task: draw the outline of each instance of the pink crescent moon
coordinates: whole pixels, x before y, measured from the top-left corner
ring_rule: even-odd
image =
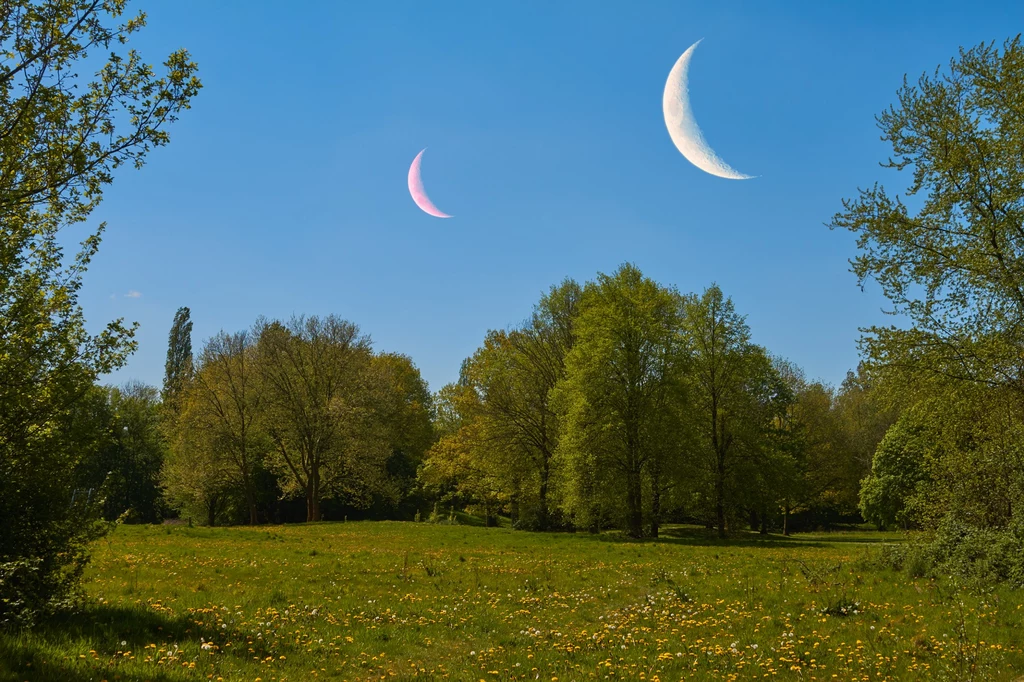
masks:
[[[411,196],[413,200],[420,209],[432,216],[440,218],[450,218],[451,216],[439,210],[430,200],[424,188],[421,176],[421,159],[425,151],[425,147],[414,159],[408,173],[408,185]]]

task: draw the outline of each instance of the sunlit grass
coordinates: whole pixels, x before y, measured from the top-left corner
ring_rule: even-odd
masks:
[[[1021,595],[1003,589],[984,596],[966,594],[942,582],[912,579],[871,565],[880,543],[898,536],[874,533],[814,534],[790,538],[744,535],[721,543],[694,529],[673,529],[660,542],[630,543],[611,535],[533,534],[500,528],[364,522],[249,528],[122,527],[96,545],[87,579],[88,607],[83,614],[0,640],[0,671],[10,680],[298,680],[318,678],[349,680],[450,679],[454,680],[723,679],[969,679],[1011,679],[1023,669]]]

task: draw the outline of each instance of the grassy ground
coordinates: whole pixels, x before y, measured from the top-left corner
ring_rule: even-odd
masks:
[[[863,532],[761,538],[752,534],[719,542],[691,529],[673,529],[659,542],[627,543],[612,535],[531,534],[500,528],[362,522],[251,528],[122,527],[96,545],[86,584],[90,602],[85,612],[25,633],[0,635],[0,680],[91,680],[400,680],[413,679],[491,680],[696,679],[1011,679],[1024,672],[1022,594],[1004,591],[973,597],[940,582],[910,579],[870,565],[880,543],[897,537]]]

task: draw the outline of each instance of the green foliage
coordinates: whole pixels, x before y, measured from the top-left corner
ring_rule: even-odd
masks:
[[[257,523],[257,481],[271,446],[269,437],[259,424],[262,402],[253,336],[246,332],[227,334],[222,332],[205,342],[197,366],[193,372],[190,350],[187,359],[185,381],[173,394],[176,402],[171,414],[174,452],[163,472],[169,498],[180,511],[204,518],[209,525],[215,525],[219,514],[236,501],[243,508],[250,524]]]
[[[58,0],[45,3],[13,0],[0,13],[0,141],[0,519],[0,571],[5,575],[0,591],[0,619],[25,618],[67,598],[85,562],[84,543],[93,536],[92,512],[73,505],[74,473],[86,451],[76,440],[82,430],[66,429],[75,403],[88,392],[97,377],[119,366],[134,347],[131,328],[116,320],[95,336],[88,333],[77,300],[83,274],[98,249],[102,225],[82,238],[79,254],[67,259],[57,238],[60,230],[83,222],[97,205],[116,168],[128,163],[140,167],[150,149],[169,142],[165,128],[190,102],[200,86],[187,53],[179,50],[168,57],[164,76],[159,76],[126,44],[144,24],[143,16],[122,20],[124,1]],[[97,73],[78,75],[93,64]]]
[[[920,486],[927,478],[926,459],[928,455],[928,438],[924,427],[916,423],[912,415],[905,415],[889,429],[875,453],[870,474],[862,481],[861,494],[861,510],[865,519],[882,529],[895,524],[907,527],[911,521],[908,511]]]
[[[656,535],[663,518],[692,518],[718,527],[720,534],[749,523],[765,532],[781,524],[786,530],[789,514],[855,515],[864,448],[876,432],[876,413],[860,382],[839,391],[805,381],[800,370],[752,343],[745,322],[718,287],[686,297],[645,277],[635,266],[628,265],[581,288],[566,281],[543,296],[531,319],[520,327],[488,333],[482,346],[463,363],[459,381],[440,390],[435,399],[437,440],[422,465],[419,478],[428,494],[447,505],[477,504],[489,515],[508,512],[518,528],[541,529],[566,525],[593,530],[618,525],[634,536]]]
[[[416,479],[419,468],[435,439],[433,420],[434,411],[433,398],[417,367],[408,356],[392,353],[384,353],[373,356],[371,363],[375,370],[374,375],[383,383],[382,390],[389,398],[380,402],[379,407],[388,409],[388,413],[379,415],[384,422],[391,453],[384,464],[385,475],[373,494],[376,506],[381,509],[399,513],[409,519],[415,512],[410,509],[418,504]]]
[[[1024,205],[1024,163],[1019,152],[1024,142],[1020,109],[1024,96],[1024,51],[1019,37],[1007,41],[1001,50],[988,43],[961,52],[946,71],[922,76],[915,85],[906,81],[898,93],[898,103],[877,117],[884,140],[891,143],[894,155],[884,167],[911,173],[907,196],[920,197],[916,213],[878,184],[861,192],[857,199],[844,202],[844,211],[834,217],[832,225],[856,233],[859,252],[852,266],[860,280],[875,279],[898,312],[910,319],[910,328],[871,328],[863,343],[872,362],[901,366],[916,373],[1012,386],[1022,370],[1020,348],[1024,340],[1024,301],[1020,287],[1024,241],[1019,218]]]
[[[1024,99],[1024,46],[1018,36],[997,47],[993,42],[962,50],[947,68],[903,84],[896,104],[878,116],[878,124],[894,153],[885,167],[910,175],[905,195],[915,197],[911,206],[879,185],[864,190],[835,216],[832,225],[855,232],[859,250],[853,269],[861,281],[874,279],[908,325],[870,328],[863,341],[870,374],[886,407],[914,415],[914,423],[926,436],[920,436],[900,420],[882,443],[862,492],[863,509],[877,522],[907,521],[931,531],[933,540],[921,552],[914,564],[994,580],[1010,580],[1013,573],[999,557],[1012,554],[1024,499],[1024,460],[1020,447],[1024,416],[1020,409],[1024,371],[1024,297],[1021,293],[1024,241],[1020,217],[1024,208],[1022,103]]]
[[[690,358],[688,383],[699,456],[705,484],[705,498],[720,537],[725,537],[730,513],[737,508],[737,498],[751,491],[750,483],[759,482],[763,491],[771,490],[770,478],[763,475],[788,464],[782,461],[772,464],[769,459],[783,457],[784,453],[773,440],[778,421],[791,398],[782,378],[763,349],[751,343],[749,327],[717,286],[712,286],[700,296],[690,295],[684,299],[685,345]],[[767,500],[762,499],[759,505],[764,513]]]
[[[565,359],[565,380],[557,387],[557,408],[564,425],[560,450],[564,465],[565,506],[580,525],[593,526],[603,516],[612,513],[634,538],[644,535],[643,490],[646,482],[652,491],[648,516],[656,533],[661,513],[659,501],[671,467],[679,464],[680,455],[677,429],[682,397],[678,295],[645,277],[634,265],[624,265],[612,275],[601,275],[583,291],[575,327],[576,343]]]
[[[168,346],[162,397],[164,402],[173,413],[178,411],[179,395],[191,378],[193,370],[193,358],[191,337],[192,325],[189,307],[181,307],[176,312],[169,335]]]
[[[270,465],[279,475],[284,493],[305,496],[308,521],[321,521],[321,499],[330,496],[344,497],[356,503],[368,504],[373,493],[387,483],[386,464],[393,452],[392,433],[385,415],[399,413],[395,404],[403,399],[396,393],[394,376],[386,364],[374,364],[370,341],[351,323],[334,316],[293,318],[287,325],[276,322],[258,324],[257,363],[264,406],[260,411],[261,426],[272,442]]]
[[[499,507],[507,508],[518,528],[547,529],[555,523],[551,501],[556,473],[555,453],[561,424],[551,402],[552,391],[565,374],[565,359],[575,340],[575,324],[581,289],[575,282],[567,280],[550,290],[541,300],[526,323],[512,330],[489,332],[482,347],[463,363],[459,383],[444,387],[437,395],[437,439],[420,473],[421,480],[436,495],[448,502],[458,500],[479,504],[488,518],[495,518]]]
[[[126,521],[150,523],[158,522],[162,517],[162,491],[160,487],[159,474],[166,452],[166,445],[160,423],[161,405],[156,388],[139,383],[128,383],[124,387],[108,389],[110,409],[114,418],[111,424],[112,436],[110,447],[99,454],[99,465],[107,471],[104,517],[110,522],[127,513]]]

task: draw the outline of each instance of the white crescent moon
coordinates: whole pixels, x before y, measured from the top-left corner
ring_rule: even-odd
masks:
[[[425,147],[415,157],[410,167],[408,175],[408,185],[411,196],[413,200],[420,209],[432,216],[440,218],[451,218],[452,216],[441,211],[431,202],[424,188],[421,176],[421,159],[425,151]]]
[[[693,53],[701,41],[697,41],[684,52],[671,70],[666,83],[663,98],[663,111],[666,125],[671,138],[675,145],[687,160],[705,172],[722,178],[740,180],[755,177],[738,172],[722,160],[707,143],[696,121],[690,104],[688,90],[688,72]]]

